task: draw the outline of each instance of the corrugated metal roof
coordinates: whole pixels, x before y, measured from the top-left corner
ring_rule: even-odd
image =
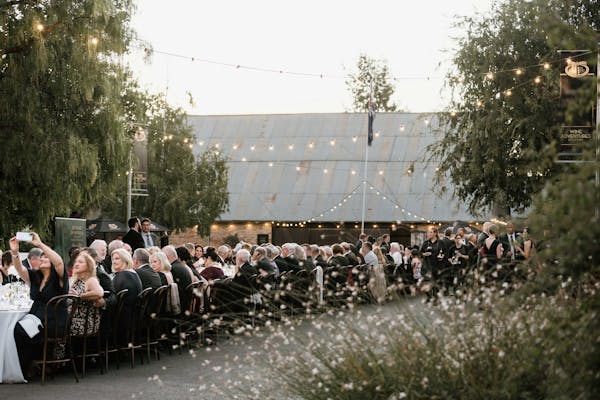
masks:
[[[367,129],[367,113],[339,113],[334,114],[235,115],[231,116],[189,116],[188,121],[194,130],[198,146],[194,146],[197,155],[210,146],[216,146],[229,157],[230,176],[229,181],[230,211],[221,216],[222,221],[294,221],[355,222],[361,220],[363,179]],[[422,161],[426,146],[436,140],[435,132],[440,130],[436,114],[394,113],[378,113],[374,122],[375,138],[368,150],[367,187],[365,220],[374,222],[393,221],[405,222],[474,220],[463,205],[456,201],[448,194],[440,198],[433,191],[435,166]],[[412,164],[414,173],[408,172]]]

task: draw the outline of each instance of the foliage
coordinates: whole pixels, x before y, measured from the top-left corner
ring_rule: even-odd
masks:
[[[128,24],[133,7],[131,0],[83,0],[77,1],[49,0],[43,2],[13,1],[0,3],[0,143],[4,156],[0,160],[0,236],[7,237],[28,224],[38,231],[45,232],[52,217],[59,215],[70,215],[71,211],[97,203],[104,193],[114,191],[118,171],[123,171],[127,160],[128,144],[122,122],[123,112],[118,106],[124,74],[116,60],[126,50],[132,34]]]
[[[227,159],[216,149],[207,149],[196,160],[192,150],[194,139],[192,129],[187,123],[186,115],[182,109],[169,106],[163,95],[153,95],[138,91],[134,85],[129,89],[124,97],[124,102],[128,111],[129,120],[134,122],[131,129],[137,129],[142,125],[147,133],[148,149],[147,197],[135,197],[132,201],[132,214],[147,216],[173,229],[197,226],[199,234],[203,235],[209,232],[210,224],[228,207],[228,193],[227,188],[228,174]],[[126,194],[122,190],[104,204],[104,210],[124,218]],[[126,187],[126,176],[122,175],[122,188]]]
[[[371,308],[365,315],[358,311],[354,317],[343,322],[337,317],[327,322],[313,322],[314,329],[303,344],[300,338],[293,346],[306,349],[292,357],[281,357],[275,369],[288,371],[281,376],[293,394],[303,399],[397,399],[444,398],[483,399],[592,398],[600,379],[597,374],[599,355],[596,339],[600,321],[591,310],[599,304],[596,293],[584,301],[560,297],[533,296],[516,308],[508,302],[502,303],[496,300],[489,310],[482,310],[456,300],[446,300],[440,308],[415,307],[412,311],[387,306],[388,310]]]
[[[368,109],[368,102],[370,98],[372,84],[372,91],[374,107],[375,111],[385,111],[389,112],[398,111],[398,106],[390,100],[395,90],[392,83],[388,68],[385,62],[368,57],[366,54],[360,54],[357,64],[357,71],[349,74],[346,83],[348,90],[352,93],[354,111],[358,112],[362,112]]]
[[[595,49],[598,35],[594,30],[600,21],[597,1],[540,1],[526,2],[511,0],[496,5],[490,15],[463,19],[458,25],[467,32],[458,42],[458,49],[453,58],[456,72],[448,76],[447,84],[458,98],[449,105],[450,112],[441,116],[441,125],[445,132],[444,137],[429,147],[429,157],[441,164],[436,177],[441,192],[446,191],[444,182],[448,175],[455,187],[455,195],[468,203],[470,211],[476,214],[487,208],[501,215],[509,214],[511,209],[520,211],[531,204],[531,199],[556,172],[558,168],[554,163],[556,142],[562,121],[570,117],[560,112],[556,49],[585,48]],[[588,112],[593,96],[580,106],[578,112]],[[552,68],[548,70],[537,66],[550,61]],[[539,84],[533,83],[536,77],[542,78]],[[516,72],[517,67],[522,67],[520,76]]]
[[[600,162],[594,159],[596,150],[592,149],[588,155],[587,162],[575,165],[572,170],[567,171],[557,177],[556,181],[548,184],[535,199],[533,211],[529,218],[533,238],[538,240],[538,259],[544,269],[540,277],[542,287],[547,291],[561,285],[567,290],[578,293],[583,285],[600,282],[600,190],[597,185],[596,176],[600,171]]]
[[[234,248],[237,244],[241,242],[241,240],[236,232],[235,234],[231,234],[227,236],[223,239],[223,244],[227,244],[228,245],[232,248]]]

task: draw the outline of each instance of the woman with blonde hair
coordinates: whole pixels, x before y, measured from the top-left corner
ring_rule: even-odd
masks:
[[[87,253],[79,253],[76,258],[73,265],[73,273],[70,281],[71,287],[69,293],[74,295],[78,295],[82,301],[75,311],[72,317],[71,328],[71,335],[76,336],[81,336],[85,333],[87,325],[88,333],[97,333],[100,323],[100,313],[98,309],[94,307],[94,302],[103,297],[104,291],[96,277],[96,264],[94,259]]]
[[[380,247],[376,246],[373,246],[373,251],[377,257],[378,263],[377,265],[373,266],[370,270],[369,286],[373,297],[376,302],[380,304],[384,302],[386,298],[387,286],[384,267],[387,263],[386,259],[382,252]]]
[[[112,267],[115,274],[113,281],[115,292],[117,293],[124,289],[129,289],[123,301],[123,307],[121,312],[121,316],[119,320],[119,326],[123,327],[126,333],[131,325],[138,295],[142,290],[142,284],[138,274],[134,270],[132,255],[126,250],[121,248],[115,250],[111,253]]]
[[[167,300],[167,309],[171,314],[178,315],[181,311],[178,285],[174,281],[171,271],[171,265],[168,260],[166,254],[161,251],[152,254],[149,259],[150,265],[154,271],[158,273],[160,277],[162,285],[170,285],[170,294]]]
[[[168,260],[165,254],[161,251],[154,253],[150,255],[149,260],[150,265],[154,271],[158,273],[160,277],[162,285],[170,284],[174,282],[173,277],[171,271],[171,265]]]

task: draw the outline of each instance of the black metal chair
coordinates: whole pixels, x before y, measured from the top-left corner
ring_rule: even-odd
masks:
[[[41,385],[45,384],[48,364],[62,364],[67,362],[71,362],[75,379],[78,383],[79,380],[71,343],[70,327],[73,313],[78,309],[80,299],[79,296],[66,294],[54,297],[47,302],[44,323],[44,333],[42,359],[34,360],[34,364],[42,364],[42,376]],[[68,313],[66,319],[64,326],[60,326],[61,319],[59,315],[64,312]],[[59,354],[61,346],[63,354]],[[50,317],[55,315],[55,318]]]
[[[83,319],[83,330],[78,330],[75,333],[74,317],[71,321],[71,340],[75,339],[78,345],[77,350],[74,354],[75,358],[81,358],[82,366],[81,376],[85,377],[87,358],[94,357],[100,359],[104,354],[100,339],[100,325],[101,313],[100,309],[94,307],[89,304],[85,304],[85,300],[80,299],[78,310],[76,317]],[[89,352],[88,344],[91,339],[95,342],[95,346],[92,352]],[[100,372],[104,374],[104,363],[100,362]]]
[[[122,333],[122,329],[119,329],[119,321],[122,315],[125,298],[128,292],[128,289],[123,289],[116,294],[116,303],[114,309],[109,311],[111,313],[108,320],[110,325],[108,334],[105,338],[105,370],[108,371],[109,361],[109,353],[118,353],[121,346],[118,335]],[[120,365],[118,355],[117,357],[117,369]],[[128,337],[127,332],[124,336]]]

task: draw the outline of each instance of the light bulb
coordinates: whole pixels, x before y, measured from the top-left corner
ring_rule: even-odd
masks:
[[[493,80],[494,78],[494,74],[492,72],[488,72],[486,75],[486,78],[489,80]]]

